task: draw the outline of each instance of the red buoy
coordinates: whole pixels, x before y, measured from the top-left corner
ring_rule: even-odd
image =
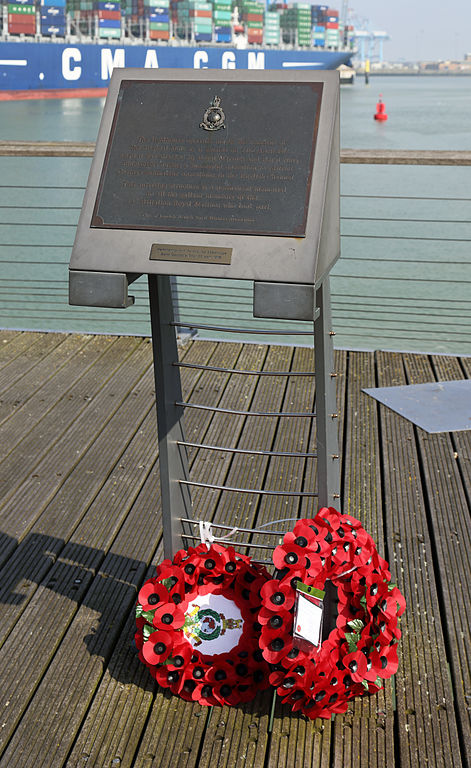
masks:
[[[385,111],[385,104],[383,103],[381,94],[380,93],[379,100],[376,105],[376,112],[374,115],[374,119],[377,120],[381,121],[385,121],[388,119],[388,115]]]

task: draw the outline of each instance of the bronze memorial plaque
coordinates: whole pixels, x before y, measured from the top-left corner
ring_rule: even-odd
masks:
[[[281,88],[277,82],[249,82],[138,80],[122,79],[91,221],[91,228],[217,233],[305,237],[305,232],[323,85],[319,82],[294,82]],[[191,253],[187,248],[181,260],[230,263],[230,254]],[[179,254],[160,243],[152,258],[179,260]]]

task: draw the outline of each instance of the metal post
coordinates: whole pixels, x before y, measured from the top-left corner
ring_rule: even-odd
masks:
[[[338,435],[338,417],[336,401],[336,387],[333,364],[333,350],[329,278],[327,276],[316,292],[316,305],[320,310],[320,314],[314,325],[314,331],[316,387],[316,415],[317,437],[318,471],[319,506],[333,506],[340,511],[340,481]]]
[[[183,408],[175,404],[182,401],[181,383],[179,369],[174,363],[178,357],[175,329],[173,325],[173,312],[170,277],[165,275],[148,275],[154,366],[159,445],[164,554],[165,558],[172,558],[177,550],[182,547],[182,535],[184,531],[181,519],[192,519],[191,500],[188,486],[178,481],[189,479],[186,448],[178,445],[176,441],[185,442],[183,423]]]

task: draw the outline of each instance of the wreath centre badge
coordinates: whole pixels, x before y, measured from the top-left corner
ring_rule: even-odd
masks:
[[[198,597],[188,605],[183,631],[186,638],[194,648],[198,648],[202,653],[214,655],[228,652],[237,645],[243,630],[243,620],[241,612],[235,603],[221,595],[212,593],[207,595]]]
[[[208,131],[216,131],[221,129],[225,129],[225,114],[220,105],[222,100],[217,96],[215,96],[206,110],[203,116],[203,120],[200,124],[200,127]]]

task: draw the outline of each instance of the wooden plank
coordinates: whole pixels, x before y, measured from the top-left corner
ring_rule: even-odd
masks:
[[[377,404],[362,392],[362,388],[375,386],[375,369],[374,356],[370,353],[348,352],[348,371],[347,404],[345,418],[345,437],[343,455],[344,492],[343,511],[361,520],[364,527],[373,537],[382,556],[388,558],[384,532],[381,484],[381,461]],[[387,681],[384,689],[372,697],[356,701],[350,705],[350,710],[346,715],[336,717],[334,724],[334,768],[358,767],[373,768],[393,767],[398,764],[394,742],[394,717],[391,681]]]
[[[235,766],[242,765],[252,768],[260,768],[264,765],[265,755],[268,739],[268,729],[270,714],[271,696],[258,694],[251,702],[238,707],[231,707],[213,708],[202,746],[198,762],[198,768],[211,768],[216,765],[220,768],[231,768]]]
[[[258,489],[264,487],[264,479],[269,460],[265,455],[253,453],[252,455],[234,454],[225,483],[232,487],[253,488]],[[215,518],[216,522],[223,522],[236,526],[252,528],[256,520],[258,499],[256,495],[227,493],[222,495]],[[246,417],[243,431],[237,443],[237,447],[244,450],[272,450],[277,426],[277,416],[272,417]],[[282,376],[261,376],[249,404],[252,411],[276,411],[281,408],[287,379]],[[288,347],[269,347],[263,363],[263,371],[273,371],[288,370],[292,356],[292,350]]]
[[[7,390],[14,385],[26,373],[41,361],[45,354],[52,350],[66,338],[64,334],[56,334],[24,332],[18,336],[2,349],[2,364],[0,368],[0,392]]]
[[[331,742],[331,722],[318,719],[314,721],[309,720],[292,711],[287,705],[282,705],[278,699],[276,703],[273,731],[271,735],[269,754],[267,764],[268,768],[299,768],[304,765],[310,768],[329,768],[330,764]]]
[[[68,420],[65,431],[58,430],[59,424],[53,413],[48,421],[48,430],[44,429],[43,419],[37,426],[2,463],[2,485],[3,491],[2,510],[3,532],[20,539],[25,534],[57,491],[104,426],[102,414],[106,402],[107,420],[111,417],[150,365],[149,345],[129,338],[118,341],[118,345],[112,345],[115,358],[114,370],[108,380],[102,377],[104,361],[102,357],[94,367],[95,383],[95,397],[88,403],[89,393],[84,393],[87,400],[80,403],[78,416],[75,421],[69,422],[71,401],[66,400],[64,417]],[[18,508],[32,509],[28,517],[19,519],[17,512]],[[124,361],[128,355],[133,355],[133,364],[123,368]],[[35,500],[34,508],[29,507],[29,501],[33,496]],[[83,389],[82,379],[78,384]]]
[[[454,452],[453,457],[456,461],[462,478],[463,488],[467,497],[468,503],[471,507],[471,430],[453,432],[451,439],[454,446]],[[432,363],[438,380],[460,380],[471,378],[471,358],[461,358],[441,356],[432,356]]]
[[[0,461],[9,453],[58,402],[62,398],[69,398],[69,392],[79,380],[97,360],[112,340],[105,337],[90,338],[70,335],[18,382],[2,395],[2,415],[0,455]],[[9,424],[3,423],[9,419]]]
[[[423,429],[417,429],[417,440],[422,463],[437,566],[437,576],[442,618],[446,643],[447,663],[450,664],[461,739],[466,759],[471,766],[471,661],[469,653],[469,645],[471,621],[471,596],[469,575],[471,571],[471,531],[469,523],[470,508],[459,466],[455,457],[457,453],[453,435],[449,433],[427,434]],[[406,372],[409,383],[416,384],[426,383],[434,380],[434,373],[427,356],[406,354],[404,358]],[[434,358],[434,363],[439,372],[439,378],[462,379],[462,370],[456,358]],[[469,433],[463,433],[465,440],[469,440]]]
[[[293,713],[276,698],[269,750],[268,763],[269,768],[294,767],[303,763],[323,768],[330,763],[332,725],[330,721],[309,721],[298,713]],[[265,486],[274,490],[301,491],[314,491],[315,487],[310,482],[316,462],[312,459],[273,457],[268,463]],[[277,528],[286,531],[292,529],[295,519],[299,517],[302,509],[306,517],[313,517],[318,509],[317,497],[263,497],[260,502],[257,525],[280,520]],[[315,418],[280,418],[273,444],[274,450],[307,452],[315,449]],[[315,378],[311,376],[299,378],[288,378],[282,404],[282,411],[314,413],[315,407]],[[313,350],[308,348],[294,349],[292,371],[312,371],[314,367]]]
[[[255,701],[234,709],[230,708],[214,709],[205,732],[198,765],[203,766],[209,765],[221,768],[244,761],[247,766],[259,766],[263,764],[267,742],[268,721],[272,697],[271,692],[266,692]],[[243,449],[271,447],[277,419],[215,414],[204,438],[209,443],[235,446]],[[244,410],[276,410],[281,404],[281,398],[286,385],[284,377],[244,376],[233,374],[220,402],[221,406]],[[221,460],[210,458],[211,464],[217,462],[217,469],[211,471],[211,482],[225,482],[228,486],[263,487],[263,474],[259,477],[260,467],[268,461],[267,456],[236,454],[222,454]],[[252,495],[226,492],[221,494],[214,516],[215,522],[224,522],[234,525],[252,526],[255,518],[255,505],[251,505]],[[291,360],[292,351],[285,347],[266,348],[256,345],[246,345],[237,359],[237,368],[244,370],[280,370],[282,363]],[[196,509],[205,509],[205,519],[211,516],[214,503],[207,491],[196,504]],[[197,465],[196,468],[204,472],[204,465]],[[238,534],[233,538],[240,539],[245,537]],[[160,764],[156,760],[152,765]]]
[[[161,535],[161,522],[155,511],[156,478],[151,473],[148,482],[152,490],[137,500],[92,582],[88,563],[77,566],[71,559],[57,564],[54,569],[57,583],[61,585],[62,597],[54,590],[41,587],[35,598],[31,601],[7,642],[13,640],[7,656],[11,662],[17,652],[24,654],[25,647],[15,636],[20,632],[24,633],[23,623],[33,624],[38,611],[49,610],[49,615],[44,618],[44,630],[49,623],[51,635],[57,634],[57,625],[64,622],[63,613],[73,611],[75,615],[61,644],[48,633],[46,638],[52,654],[36,692],[22,718],[18,719],[17,702],[26,694],[23,679],[25,669],[16,676],[17,687],[9,693],[9,699],[17,716],[8,714],[8,725],[15,718],[17,727],[0,761],[0,765],[28,767],[42,764],[44,756],[50,768],[63,765],[75,737],[79,725],[91,701],[95,689],[123,627],[123,618],[128,616],[136,597],[136,591],[143,578]],[[33,645],[28,657],[39,656],[40,648],[34,635],[26,641]],[[37,722],[43,723],[41,729],[36,729],[34,742],[28,737]],[[73,590],[78,578],[82,579],[80,590]],[[75,601],[81,597],[83,601],[78,611]],[[4,744],[6,735],[2,734],[1,739]],[[36,663],[35,677],[39,671]]]
[[[85,477],[92,480],[94,486],[91,493],[78,502],[77,483],[84,483],[80,468],[63,487],[64,497],[56,497],[45,512],[37,529],[56,533],[47,541],[47,552],[58,558],[54,566],[44,577],[41,585],[24,604],[17,606],[17,617],[11,609],[9,619],[17,619],[4,641],[0,672],[5,696],[9,697],[10,703],[0,737],[1,748],[10,736],[48,666],[82,599],[88,604],[86,594],[95,573],[103,559],[104,553],[100,545],[106,550],[115,534],[113,517],[109,517],[107,535],[101,531],[100,520],[104,502],[123,525],[123,516],[129,509],[129,501],[123,504],[123,509],[114,510],[114,503],[123,501],[118,493],[110,499],[109,491],[116,488],[116,481],[107,484],[105,491],[92,508],[91,516],[95,517],[95,525],[79,526],[76,541],[72,540],[64,549],[64,541],[83,516],[104,480],[108,477],[114,464],[129,440],[128,432],[139,427],[142,416],[135,416],[144,401],[144,413],[149,411],[148,397],[145,391],[141,401],[131,393],[127,414],[125,407],[121,408],[114,422],[104,428],[89,454],[89,466],[94,466],[100,474],[98,482],[85,470]],[[136,440],[141,461],[148,453],[148,436],[138,431]],[[41,616],[41,642],[37,640],[35,633],[28,633],[26,627],[34,625],[34,616]],[[22,659],[25,650],[29,657],[22,662],[14,661],[19,653]],[[134,483],[143,482],[142,474],[134,473]],[[114,455],[104,449],[111,444],[118,453]],[[99,455],[107,455],[108,469],[104,461],[98,462]],[[84,544],[81,534],[88,532],[90,537]],[[140,527],[145,531],[149,524],[146,520]],[[35,650],[28,653],[27,648],[30,644]],[[134,536],[130,536],[129,544],[131,549]],[[149,391],[153,382],[149,375]],[[56,684],[61,685],[60,674]],[[83,633],[79,639],[83,646]],[[116,567],[123,567],[120,561]],[[140,388],[137,384],[134,393]],[[75,658],[78,652],[74,647]]]
[[[156,687],[146,668],[132,650],[130,640],[135,628],[134,604],[107,666],[100,684],[95,694],[85,721],[76,738],[65,763],[66,768],[82,768],[84,764],[95,766],[107,766],[118,765],[122,768],[129,768],[134,765],[134,758],[152,706]],[[150,577],[154,572],[153,568],[146,573],[146,578]]]
[[[18,351],[18,342],[24,345],[23,349],[27,348],[27,340],[22,338],[28,335],[24,332],[8,329],[0,329],[0,369],[5,365],[9,363],[9,361],[20,354],[22,353]]]
[[[452,691],[447,669],[445,643],[441,626],[441,609],[437,591],[433,549],[428,527],[427,510],[421,483],[421,469],[415,443],[414,428],[410,423],[385,407],[380,407],[384,478],[385,535],[389,545],[390,565],[393,579],[400,583],[407,602],[407,609],[402,621],[402,638],[399,645],[400,664],[396,677],[397,734],[398,754],[401,765],[432,765],[438,768],[462,767]],[[392,386],[406,383],[402,359],[398,354],[377,352],[377,376],[379,386]]]
[[[234,375],[227,376],[224,391],[211,393],[207,390],[201,392],[202,401],[214,406],[230,410],[250,410],[257,381],[256,375]],[[206,429],[198,434],[198,439],[207,444],[228,447],[237,447],[242,430],[248,417],[232,414],[214,413],[207,424]],[[227,452],[215,452],[200,450],[192,465],[191,479],[212,484],[232,484],[228,479],[228,473],[234,459],[234,454]],[[221,497],[229,497],[228,501],[234,503],[234,494],[230,492],[222,492],[209,489],[196,488],[191,491],[197,517],[197,510],[205,510],[202,519],[211,519]],[[261,345],[247,345],[241,348],[237,357],[233,359],[231,364],[242,370],[255,370],[262,366],[266,353],[266,348]],[[225,522],[233,524],[231,515]]]

